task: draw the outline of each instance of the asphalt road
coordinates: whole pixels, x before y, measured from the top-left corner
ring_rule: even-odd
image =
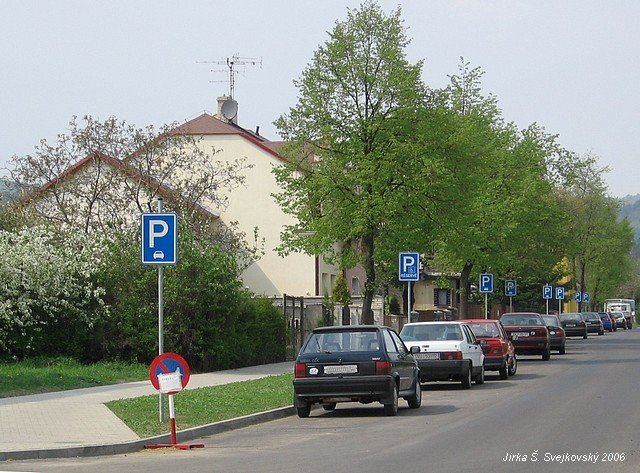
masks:
[[[379,405],[342,404],[332,413],[316,410],[309,419],[288,418],[203,439],[206,449],[186,452],[174,451],[147,451],[125,456],[1,463],[0,470],[52,472],[206,472],[350,472],[498,472],[507,471],[530,472],[635,472],[640,471],[640,415],[637,408],[640,373],[640,329],[581,340],[570,340],[564,357],[554,354],[548,363],[535,358],[522,358],[517,375],[504,381],[490,375],[486,384],[464,391],[456,384],[431,384],[424,390],[422,409],[410,410],[403,401],[398,417],[385,418]],[[588,458],[570,458],[563,463],[544,460],[547,454],[591,455],[592,464]],[[527,455],[527,462],[503,461],[508,453]],[[607,453],[624,455],[625,461],[603,462]],[[537,462],[530,456],[537,451]]]

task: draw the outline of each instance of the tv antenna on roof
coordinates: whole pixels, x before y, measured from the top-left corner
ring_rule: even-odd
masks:
[[[243,67],[242,72],[248,66],[258,66],[262,69],[262,58],[242,57],[237,53],[232,56],[221,60],[213,61],[197,61],[197,63],[204,64],[214,64],[228,67],[227,70],[223,69],[211,69],[211,72],[228,72],[229,76],[228,79],[212,81],[211,82],[229,82],[229,96],[233,99],[235,90],[235,76],[239,73],[238,66]]]

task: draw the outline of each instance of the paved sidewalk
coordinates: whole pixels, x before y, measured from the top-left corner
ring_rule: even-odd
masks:
[[[0,399],[0,451],[12,451],[55,448],[113,443],[139,439],[139,437],[114,415],[104,404],[112,400],[135,397],[156,393],[148,380],[114,385]],[[208,373],[192,375],[187,389],[224,384],[292,372],[292,362],[286,362]]]

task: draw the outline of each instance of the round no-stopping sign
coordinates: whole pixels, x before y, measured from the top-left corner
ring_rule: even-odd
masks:
[[[150,365],[149,372],[149,379],[156,390],[159,390],[159,384],[157,376],[160,374],[174,373],[177,369],[181,374],[181,382],[183,389],[185,388],[188,383],[190,376],[190,369],[185,359],[179,355],[174,353],[164,353],[164,354],[157,356]]]

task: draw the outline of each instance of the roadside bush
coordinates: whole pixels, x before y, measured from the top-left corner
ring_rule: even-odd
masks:
[[[108,310],[102,299],[104,292],[97,282],[101,253],[101,245],[83,235],[70,235],[63,239],[43,227],[31,227],[14,232],[0,231],[0,358],[21,358],[32,355],[68,355],[81,357],[94,325],[98,320],[107,318]]]
[[[238,267],[234,256],[224,252],[214,245],[198,241],[187,228],[180,227],[178,265],[165,269],[164,287],[165,351],[174,351],[184,356],[195,370],[222,369],[283,360],[285,355],[286,324],[280,312],[266,299],[259,299],[244,291],[238,278]],[[138,243],[123,240],[112,244],[106,257],[101,283],[105,290],[105,303],[109,306],[111,315],[97,328],[93,355],[96,359],[115,358],[148,363],[157,353],[157,269],[140,265]]]

